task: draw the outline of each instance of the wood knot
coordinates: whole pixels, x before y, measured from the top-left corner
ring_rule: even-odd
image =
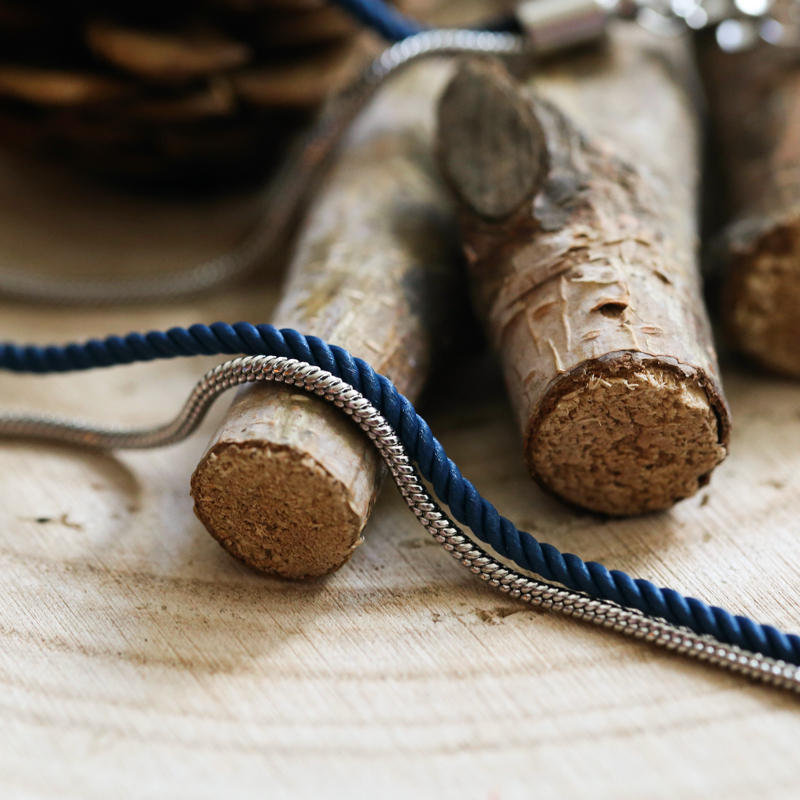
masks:
[[[549,172],[549,159],[545,134],[521,87],[497,60],[473,59],[463,63],[443,95],[439,108],[439,159],[444,174],[461,201],[477,214],[487,219],[501,220],[510,216],[539,192]]]

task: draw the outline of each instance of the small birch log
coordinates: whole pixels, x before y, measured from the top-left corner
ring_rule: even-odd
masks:
[[[436,321],[444,318],[452,295],[456,245],[453,205],[439,179],[432,155],[435,103],[448,74],[441,63],[416,66],[386,88],[357,123],[309,215],[273,322],[342,346],[390,378],[410,399],[418,395],[429,368]],[[252,386],[240,392],[192,477],[196,515],[229,553],[258,570],[293,579],[313,578],[340,568],[357,546],[383,478],[383,468],[370,441],[341,412],[288,386]]]
[[[725,327],[736,348],[764,367],[792,377],[800,377],[800,202],[800,64],[794,51],[765,44],[743,53],[724,53],[711,38],[700,45],[700,63],[709,98],[715,137],[728,191],[728,226],[722,238],[724,271],[722,311]]]
[[[628,26],[615,29],[609,48],[542,67],[524,89],[497,62],[467,61],[445,92],[439,111],[439,155],[443,170],[456,195],[476,304],[503,362],[507,386],[523,432],[526,462],[532,477],[548,491],[574,504],[603,513],[626,515],[666,508],[696,492],[727,453],[729,422],[707,318],[701,298],[696,259],[698,125],[682,81],[690,57],[684,43],[661,43]]]

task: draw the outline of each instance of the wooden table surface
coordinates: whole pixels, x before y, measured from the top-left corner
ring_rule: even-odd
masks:
[[[364,544],[341,572],[315,584],[296,585],[263,578],[229,559],[193,517],[188,482],[221,410],[189,442],[160,451],[109,455],[20,441],[0,443],[0,794],[3,798],[367,798],[705,798],[795,798],[800,794],[800,703],[798,699],[568,619],[539,613],[487,589],[429,540],[389,485],[381,497]],[[735,419],[734,450],[707,490],[668,513],[625,521],[606,521],[565,509],[532,487],[521,464],[520,441],[498,380],[480,380],[475,357],[437,384],[424,412],[459,466],[516,524],[567,550],[800,632],[800,386],[729,367],[724,376]],[[115,274],[179,267],[228,247],[254,217],[256,197],[198,202],[147,202],[83,184],[42,169],[0,160],[0,252],[5,263],[43,272]],[[170,417],[212,359],[195,359],[51,378],[0,376],[0,406],[54,410],[110,422],[155,423]],[[245,288],[171,306],[111,310],[55,309],[0,303],[0,339],[52,342],[216,319],[267,321],[278,281],[277,270],[261,289]]]

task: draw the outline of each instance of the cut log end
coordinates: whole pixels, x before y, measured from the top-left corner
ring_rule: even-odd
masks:
[[[791,377],[800,378],[800,318],[797,311],[800,306],[800,215],[779,225],[772,226],[743,252],[734,251],[727,301],[725,305],[726,323],[739,350],[765,368]]]
[[[211,450],[194,475],[192,485],[196,514],[207,529],[229,554],[256,570],[275,576],[291,579],[310,579],[325,575],[339,568],[348,560],[359,543],[364,520],[352,507],[350,494],[345,486],[308,455],[290,448],[261,443],[255,446],[244,443],[227,443]]]
[[[721,53],[713,36],[698,38],[699,63],[706,87],[714,145],[724,183],[728,218],[724,234],[726,245],[722,311],[725,327],[734,346],[758,365],[784,376],[800,378],[800,350],[797,345],[800,328],[797,311],[800,300],[800,147],[800,70],[795,50],[765,44],[737,53]],[[779,17],[792,14],[797,4],[790,0],[778,0],[771,11]]]
[[[361,536],[380,485],[381,469],[376,449],[348,417],[329,404],[313,399],[286,386],[269,384],[246,387],[241,391],[193,475],[191,487],[196,514],[212,536],[234,557],[261,572],[289,579],[310,579],[324,576],[342,566],[361,542]]]
[[[532,422],[526,450],[530,472],[550,492],[575,505],[606,514],[618,516],[640,514],[665,509],[690,496],[707,483],[712,470],[725,458],[727,431],[721,430],[716,405],[696,375],[673,370],[655,363],[636,363],[625,357],[581,368],[580,381],[569,375],[554,386],[542,412]]]

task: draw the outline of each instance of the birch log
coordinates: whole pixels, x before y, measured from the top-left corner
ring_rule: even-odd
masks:
[[[696,217],[698,170],[698,124],[687,91],[690,57],[686,41],[663,43],[632,27],[618,26],[607,49],[556,62],[538,71],[524,90],[496,62],[468,61],[447,89],[439,110],[439,153],[442,167],[459,200],[461,223],[477,307],[503,360],[506,381],[523,433],[526,460],[531,476],[550,492],[574,504],[603,513],[626,515],[662,509],[696,492],[727,453],[729,424],[707,317],[702,303],[696,258]]]
[[[736,348],[763,366],[791,377],[800,377],[800,317],[797,312],[800,302],[800,63],[794,51],[765,44],[743,53],[723,53],[712,38],[700,43],[700,62],[712,113],[715,139],[727,185],[728,203],[728,225],[722,240],[725,274],[722,309],[725,326]]]
[[[455,224],[451,201],[437,176],[432,154],[435,100],[446,79],[446,65],[430,63],[415,67],[391,83],[357,124],[310,213],[273,322],[342,346],[390,378],[407,397],[416,398],[424,382],[431,359],[434,320],[443,318],[451,296],[455,245]],[[246,387],[238,396],[194,474],[192,486],[196,514],[215,538],[235,557],[264,572],[294,579],[317,577],[341,567],[357,546],[382,480],[382,467],[369,440],[339,411],[287,386]]]

